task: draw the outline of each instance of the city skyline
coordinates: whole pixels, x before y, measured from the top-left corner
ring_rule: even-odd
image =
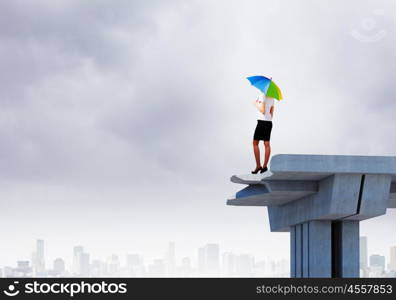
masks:
[[[221,251],[220,245],[215,243],[208,243],[197,248],[195,255],[181,257],[177,256],[177,247],[174,241],[169,241],[162,256],[146,261],[143,254],[130,252],[123,255],[110,254],[104,259],[97,258],[88,251],[81,245],[72,246],[71,263],[67,264],[64,258],[58,257],[51,262],[45,256],[45,241],[41,239],[36,239],[36,248],[32,251],[31,260],[17,260],[15,266],[6,266],[0,267],[0,277],[94,277],[289,277],[290,267],[289,259],[274,260],[268,257],[264,259],[257,259],[249,253],[234,253],[230,251]],[[389,260],[386,260],[385,256],[374,253],[368,254],[368,240],[366,236],[360,236],[360,277],[396,277],[396,245],[389,248]]]
[[[389,247],[389,252],[388,261],[385,256],[376,253],[368,254],[368,240],[366,236],[360,236],[359,240],[360,260],[360,277],[381,277],[385,271],[389,273],[391,277],[396,277],[396,246]]]
[[[144,255],[136,253],[128,253],[124,255],[110,254],[104,259],[98,259],[89,252],[81,245],[73,246],[71,250],[72,254],[72,263],[68,265],[63,257],[57,257],[52,263],[45,259],[44,240],[38,239],[36,243],[36,249],[32,253],[32,260],[16,260],[16,266],[6,266],[0,267],[1,275],[11,277],[21,275],[36,277],[124,277],[132,276],[141,277],[212,277],[231,276],[254,277],[261,276],[268,277],[272,276],[281,277],[287,277],[289,273],[289,260],[285,258],[280,260],[274,260],[269,258],[258,260],[252,255],[247,253],[234,253],[230,251],[221,251],[218,243],[208,243],[196,249],[195,255],[180,257],[176,257],[176,242],[169,242],[163,256],[155,258],[149,261],[145,260]]]

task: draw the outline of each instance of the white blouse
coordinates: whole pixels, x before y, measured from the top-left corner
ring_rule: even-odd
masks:
[[[260,113],[262,112],[258,111],[258,120],[271,121],[272,121],[272,117],[270,113],[270,110],[271,108],[274,104],[274,98],[268,97],[263,94],[260,97],[258,102],[260,103],[260,104],[264,102],[265,112],[266,113]]]

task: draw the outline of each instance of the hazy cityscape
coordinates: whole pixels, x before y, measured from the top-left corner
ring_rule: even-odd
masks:
[[[6,266],[0,269],[0,277],[289,277],[289,263],[288,259],[274,260],[256,260],[254,256],[249,254],[237,254],[230,252],[220,252],[220,244],[209,243],[197,249],[195,256],[191,257],[182,257],[179,262],[176,256],[176,246],[174,242],[169,242],[163,257],[146,262],[143,255],[134,253],[126,254],[125,259],[126,263],[122,264],[119,256],[115,254],[108,256],[106,260],[94,259],[80,244],[71,248],[72,262],[71,266],[67,266],[64,259],[59,257],[49,264],[45,256],[45,241],[38,239],[30,260],[18,260],[15,266]]]
[[[79,245],[72,247],[71,251],[72,259],[72,264],[68,267],[63,258],[59,257],[49,264],[45,256],[45,240],[38,239],[35,243],[35,248],[31,256],[31,260],[18,260],[15,266],[5,266],[0,269],[0,277],[289,277],[289,259],[273,260],[269,258],[264,260],[256,260],[254,256],[249,254],[238,254],[230,252],[220,252],[220,244],[209,243],[197,249],[195,256],[183,257],[179,260],[176,255],[176,242],[169,242],[163,257],[146,262],[143,255],[135,253],[126,254],[123,265],[119,256],[115,254],[108,256],[106,260],[93,259],[90,253],[85,250],[83,246]],[[388,264],[384,255],[375,254],[369,255],[367,250],[368,238],[363,235],[360,239],[360,255],[361,277],[396,277],[396,245],[390,248]]]
[[[368,255],[368,239],[364,236],[360,236],[360,277],[396,277],[396,246],[390,247],[389,253],[390,255],[388,264],[386,264],[385,256],[377,254]]]

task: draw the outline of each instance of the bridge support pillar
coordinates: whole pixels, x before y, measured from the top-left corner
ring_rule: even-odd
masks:
[[[290,227],[291,255],[290,265],[291,277],[359,277],[359,221],[343,221],[321,220],[312,220]]]

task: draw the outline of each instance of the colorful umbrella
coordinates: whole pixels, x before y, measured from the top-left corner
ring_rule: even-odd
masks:
[[[252,77],[247,77],[251,84],[258,89],[263,92],[266,96],[274,98],[281,101],[282,97],[283,99],[281,91],[277,85],[272,81],[272,78],[268,78],[263,76],[250,76]]]

